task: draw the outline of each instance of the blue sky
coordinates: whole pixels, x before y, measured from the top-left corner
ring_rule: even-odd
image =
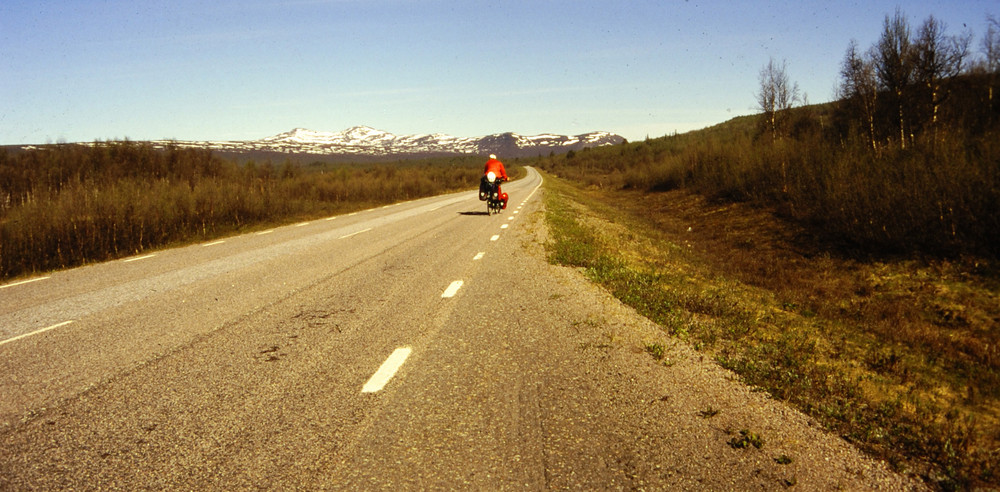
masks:
[[[118,139],[244,140],[260,138],[299,127],[332,132],[363,124],[396,134],[443,133],[466,137],[502,132],[576,134],[600,130],[619,133],[631,140],[697,129],[753,112],[759,70],[770,58],[787,61],[787,72],[813,103],[832,99],[843,54],[852,38],[865,49],[878,38],[884,17],[900,6],[914,28],[930,14],[945,22],[951,35],[971,28],[977,51],[988,13],[1000,17],[996,1],[727,1],[397,0],[72,0],[5,0],[0,3],[0,144],[30,144]]]

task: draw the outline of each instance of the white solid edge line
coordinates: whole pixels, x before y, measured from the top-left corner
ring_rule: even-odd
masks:
[[[70,324],[74,322],[73,320],[69,320],[44,328],[28,333],[24,334],[8,339],[0,341],[0,346],[9,343],[25,338],[45,332]]]
[[[372,228],[368,228],[363,230],[362,230],[341,236],[340,237],[339,239],[343,239],[351,237],[362,233],[367,232],[372,230]]]
[[[447,289],[442,293],[441,298],[450,298],[454,296],[462,286],[464,282],[460,280],[458,280],[451,283]]]
[[[218,241],[212,242],[204,244],[202,244],[203,247],[207,247],[221,244],[225,243],[225,240],[220,240]]]
[[[274,229],[270,229],[270,230],[261,231],[256,233],[256,235],[264,235],[272,233],[276,231]]]
[[[0,285],[0,289],[22,285],[47,279],[51,276],[43,276],[45,277],[40,277],[32,279],[25,280],[4,285]]]
[[[302,222],[294,225],[294,227],[302,227],[310,224],[308,223],[310,222]]]
[[[411,347],[402,347],[395,350],[363,386],[362,393],[372,393],[380,391],[389,382],[406,360],[412,351]]]
[[[336,219],[338,217],[336,216],[331,216],[333,217],[329,217],[323,220],[327,221],[331,221]]]

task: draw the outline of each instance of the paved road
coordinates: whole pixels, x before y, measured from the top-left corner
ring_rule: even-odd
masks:
[[[807,418],[740,385],[730,375],[674,341],[568,269],[547,266],[538,250],[546,235],[541,219],[540,176],[531,169],[527,178],[507,185],[512,204],[505,214],[490,217],[472,192],[425,199],[61,272],[0,288],[0,489],[510,489],[587,488],[783,489],[788,486],[901,489],[913,485],[865,458],[841,440],[822,433]],[[745,425],[764,434],[766,448],[743,450],[726,444]],[[667,367],[643,353],[643,344],[656,340],[670,346],[674,365]],[[774,460],[783,453],[795,458],[789,465]],[[721,411],[709,419],[701,411],[710,407]]]

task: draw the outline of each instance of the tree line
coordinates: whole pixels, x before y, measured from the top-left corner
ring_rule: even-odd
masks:
[[[946,25],[931,15],[914,31],[901,11],[897,10],[893,16],[886,16],[879,40],[866,51],[861,51],[856,41],[850,43],[841,66],[840,97],[849,103],[846,108],[874,153],[887,145],[897,145],[901,149],[916,145],[919,137],[932,146],[945,136],[942,132],[967,131],[979,132],[990,129],[996,118],[996,103],[994,95],[997,75],[1000,71],[1000,23],[992,16],[987,17],[987,31],[981,42],[980,57],[974,57],[972,31],[966,30],[959,34],[948,34]],[[966,92],[962,98],[957,92]]]

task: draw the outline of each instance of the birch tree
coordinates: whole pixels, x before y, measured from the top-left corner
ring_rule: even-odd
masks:
[[[787,132],[785,123],[788,118],[788,111],[799,98],[799,89],[797,83],[791,83],[787,74],[785,60],[779,66],[772,56],[760,73],[760,90],[756,97],[759,107],[764,114],[770,130],[773,145],[783,138]],[[782,185],[782,191],[787,193],[788,189],[787,168],[787,158],[782,155],[780,166]]]
[[[857,40],[851,40],[841,67],[841,83],[839,91],[841,99],[846,99],[856,104],[865,125],[868,144],[873,152],[877,152],[877,137],[875,126],[876,110],[879,88],[871,53],[865,54],[859,54]]]
[[[799,98],[799,89],[797,83],[791,83],[788,77],[786,69],[786,62],[782,61],[780,65],[772,58],[761,70],[759,75],[760,89],[756,96],[759,108],[765,116],[772,138],[772,142],[776,142],[784,134],[783,121],[785,114]]]
[[[926,89],[930,109],[929,122],[934,140],[936,141],[939,108],[948,95],[942,88],[942,82],[961,73],[973,37],[970,32],[957,36],[949,36],[945,34],[946,26],[931,15],[919,28],[914,46],[914,79]]]
[[[993,114],[994,98],[994,87],[996,84],[997,77],[1000,72],[1000,20],[991,15],[987,17],[987,30],[982,41],[981,49],[985,59],[985,65],[988,75],[988,95],[987,93],[988,106],[987,111],[991,118]]]
[[[883,32],[874,49],[875,61],[875,71],[881,87],[889,93],[894,99],[893,103],[897,112],[900,143],[902,149],[906,148],[906,133],[907,129],[906,116],[906,92],[913,79],[913,59],[910,26],[901,11],[898,7],[893,17],[886,16],[884,21]]]

